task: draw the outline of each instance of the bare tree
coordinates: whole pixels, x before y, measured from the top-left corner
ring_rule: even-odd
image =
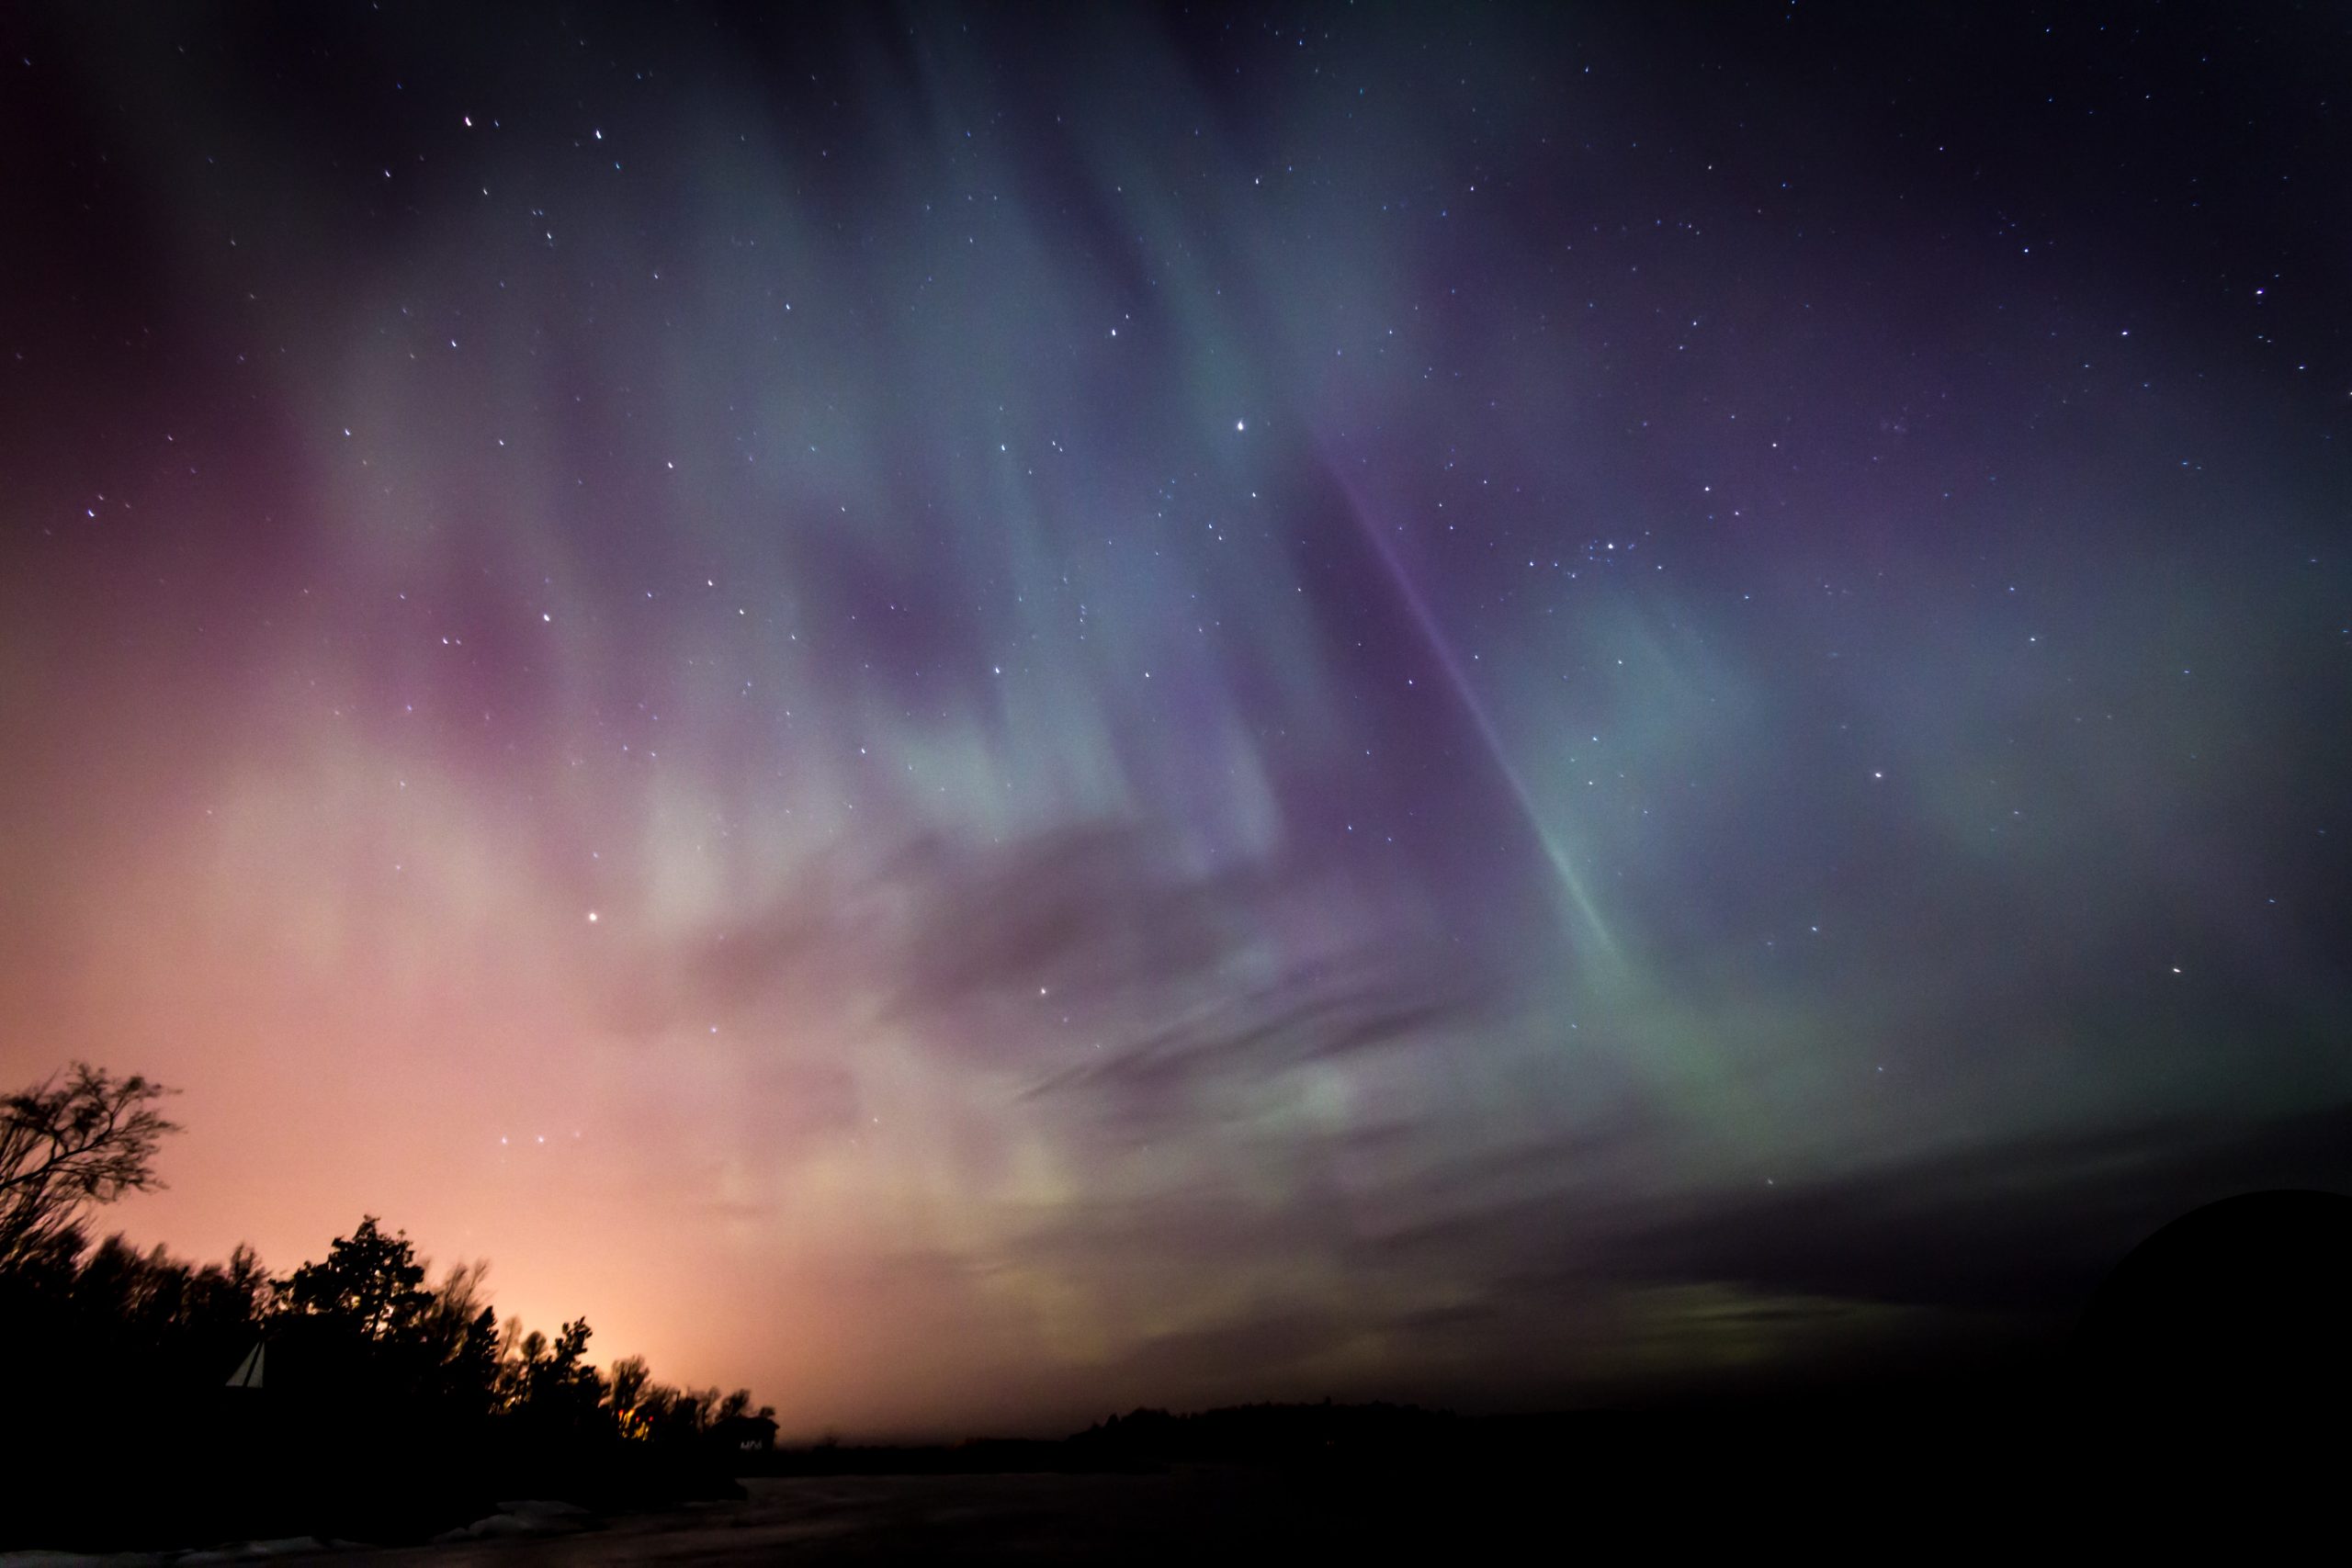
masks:
[[[622,1437],[637,1439],[649,1436],[650,1426],[640,1406],[650,1387],[650,1367],[644,1356],[632,1356],[616,1359],[607,1370],[608,1388],[606,1404]]]
[[[154,1102],[172,1090],[137,1075],[122,1077],[77,1061],[61,1074],[0,1100],[0,1271],[6,1271],[72,1227],[85,1206],[111,1202],[127,1192],[159,1187],[152,1162],[164,1136],[180,1129],[154,1109]]]

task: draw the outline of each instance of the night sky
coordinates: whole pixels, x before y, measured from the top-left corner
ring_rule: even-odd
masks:
[[[791,1434],[1061,1430],[1117,1407],[1331,1396],[1520,1409],[1964,1362],[2047,1342],[2133,1240],[2197,1201],[2267,1184],[2352,1186],[2352,23],[2333,6],[1071,10],[436,6],[13,6],[0,31],[0,1072],[13,1089],[78,1055],[180,1086],[161,1191],[101,1219],[198,1258],[248,1241],[287,1269],[372,1212],[441,1263],[486,1255],[499,1307],[544,1328],[584,1312],[602,1358],[641,1351],[669,1379],[752,1385]]]

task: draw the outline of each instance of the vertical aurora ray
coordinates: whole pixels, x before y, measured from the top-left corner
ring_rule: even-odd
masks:
[[[1620,957],[1618,947],[1570,852],[1510,758],[1483,700],[1472,684],[1432,608],[1370,514],[1370,508],[1356,486],[1327,462],[1326,469],[1339,485],[1358,534],[1379,561],[1388,581],[1408,612],[1422,643],[1445,674],[1451,694],[1476,730],[1496,773],[1504,783],[1527,828],[1541,847],[1551,872],[1551,886],[1567,934],[1583,937],[1591,952],[1614,964]]]

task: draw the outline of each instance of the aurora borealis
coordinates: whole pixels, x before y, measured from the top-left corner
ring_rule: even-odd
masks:
[[[2253,1185],[2352,1182],[2346,722],[2352,712],[2346,24],[2324,11],[1721,7],[1469,12],[1314,5],[1247,11],[385,6],[35,8],[0,20],[0,1019],[8,1088],[79,1055],[181,1086],[164,1190],[107,1213],[138,1240],[290,1264],[374,1213],[442,1262],[486,1255],[502,1311],[594,1320],[597,1352],[760,1390],[791,1433],[1059,1429],[1117,1407],[1329,1395],[1515,1408],[1984,1353],[2050,1335],[2125,1247],[2190,1203]]]

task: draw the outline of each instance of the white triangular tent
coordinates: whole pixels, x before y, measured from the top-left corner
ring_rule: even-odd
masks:
[[[259,1389],[264,1386],[265,1344],[257,1341],[229,1379],[227,1386]]]

